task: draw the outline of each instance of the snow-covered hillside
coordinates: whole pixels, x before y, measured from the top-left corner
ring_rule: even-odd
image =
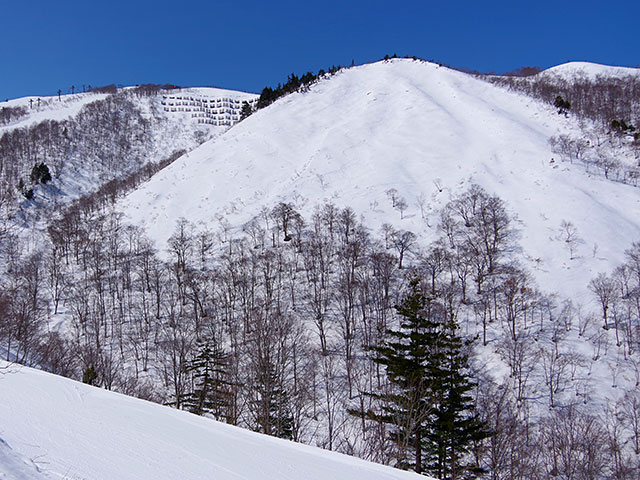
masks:
[[[36,97],[32,96],[9,100],[8,99],[0,104],[0,111],[2,108],[15,109],[23,109],[24,115],[17,116],[13,121],[8,121],[4,125],[0,125],[0,135],[15,128],[25,128],[46,120],[52,120],[59,121],[74,117],[84,105],[107,98],[108,94],[102,93],[83,93],[64,95],[53,97]]]
[[[23,114],[0,126],[0,134],[16,128],[24,128],[46,120],[62,120],[75,117],[82,107],[88,104],[109,97],[108,93],[93,92],[81,93],[47,97],[29,96],[0,102],[0,108],[17,109],[24,109]],[[231,114],[234,118],[229,118],[231,126],[237,122],[243,100],[253,104],[257,99],[257,95],[242,92],[211,87],[188,87],[186,88],[176,88],[164,91],[156,96],[151,97],[150,102],[157,110],[169,113],[166,117],[188,119],[187,123],[198,124],[197,118],[191,115],[190,102],[205,99],[212,104],[225,102],[230,104],[224,106],[234,112],[224,112]],[[135,91],[135,87],[126,87],[120,92]],[[139,103],[148,103],[144,99]],[[169,115],[176,112],[178,115]]]
[[[375,480],[414,479],[426,477],[363,461],[352,457],[259,434],[194,415],[86,385],[29,368],[1,363],[0,371],[0,477],[13,480],[51,478],[106,480],[174,479],[259,480],[275,479],[284,480],[326,480],[330,479]]]
[[[640,471],[639,405],[640,243],[628,250],[640,237],[640,141],[628,124],[637,122],[637,95],[620,95],[638,84],[611,69],[611,82],[601,81],[608,68],[583,64],[557,67],[558,74],[532,85],[536,77],[476,77],[425,62],[395,59],[340,71],[283,98],[227,130],[239,102],[229,94],[219,102],[203,88],[105,99],[109,118],[144,135],[87,136],[93,164],[88,180],[74,167],[60,177],[81,187],[118,164],[117,145],[134,161],[148,161],[181,145],[187,152],[141,185],[148,175],[93,202],[80,202],[49,224],[47,243],[40,252],[6,247],[7,269],[0,294],[1,337],[13,358],[74,378],[90,378],[96,385],[222,419],[239,426],[392,464],[413,461],[409,446],[396,441],[376,416],[387,400],[377,394],[399,388],[371,352],[388,343],[394,329],[406,328],[395,307],[407,295],[407,265],[414,264],[437,321],[452,318],[466,338],[477,338],[464,371],[474,383],[475,410],[492,433],[474,453],[473,464],[497,478],[510,478],[514,468],[522,478],[579,477],[570,470],[584,465],[584,478],[622,478],[615,470]],[[43,421],[43,404],[19,397],[23,384],[13,385],[11,414],[36,436],[24,439],[11,419],[7,431],[0,430],[0,454],[31,471],[42,453],[61,460],[59,471],[70,465],[121,476],[126,472],[112,458],[151,458],[152,453],[178,452],[195,476],[205,476],[191,460],[230,444],[239,452],[215,467],[251,479],[258,471],[246,461],[235,471],[247,452],[260,451],[260,472],[268,477],[314,478],[288,468],[270,446],[290,445],[277,440],[254,441],[252,434],[209,423],[180,412],[149,406],[149,414],[131,414],[143,404],[123,399],[116,410],[109,393],[65,382],[61,395],[36,394],[50,404],[72,406]],[[221,385],[200,395],[208,367],[201,359],[220,367]],[[110,434],[104,459],[85,461],[104,435]],[[573,73],[585,70],[597,80],[586,87]],[[65,431],[91,447],[79,453]],[[182,421],[194,425],[198,433],[182,434]],[[611,93],[606,99],[590,94],[593,87]],[[164,440],[156,424],[179,438]],[[176,476],[173,463],[157,467]],[[145,230],[127,225],[119,211]],[[117,412],[104,420],[96,411]],[[310,470],[316,460],[300,460]],[[94,478],[80,470],[69,475]],[[335,478],[333,471],[317,478]]]
[[[580,134],[578,120],[560,115],[551,106],[492,85],[480,79],[429,63],[407,60],[392,60],[346,70],[313,86],[308,92],[296,93],[255,114],[220,137],[205,144],[181,158],[123,201],[121,205],[132,221],[146,226],[152,237],[163,245],[180,217],[214,226],[221,215],[236,228],[279,201],[293,202],[306,215],[325,198],[341,206],[350,205],[374,230],[386,222],[434,239],[438,222],[435,212],[455,194],[476,183],[505,200],[519,225],[522,261],[533,271],[544,290],[585,300],[588,279],[622,261],[623,251],[640,236],[640,189],[605,179],[603,175],[585,173],[584,166],[565,162],[550,149],[549,138],[559,134]],[[560,227],[564,221],[573,223],[581,241],[572,259]],[[393,208],[385,192],[394,187],[409,203],[403,216]],[[581,65],[555,68],[575,71]]]
[[[571,80],[579,78],[583,78],[593,80],[598,76],[611,77],[640,76],[640,70],[636,68],[613,66],[598,64],[590,62],[571,62],[552,67],[540,72],[539,76],[554,76],[563,78],[567,80]]]
[[[154,85],[145,85],[138,87],[100,89],[95,92],[83,93],[53,97],[28,97],[4,102],[0,107],[0,183],[2,187],[0,220],[15,217],[28,226],[48,208],[91,193],[110,180],[134,173],[147,164],[165,162],[177,152],[190,150],[225,131],[239,120],[243,102],[254,103],[257,95],[213,88],[173,88],[166,90]],[[33,178],[32,169],[39,164],[45,164],[52,178],[47,183]]]

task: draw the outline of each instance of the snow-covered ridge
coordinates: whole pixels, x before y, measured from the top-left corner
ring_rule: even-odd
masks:
[[[339,479],[362,480],[392,480],[428,478],[344,455],[252,432],[195,415],[93,387],[43,372],[2,362],[0,368],[0,478],[22,479],[41,478],[79,478],[95,480],[164,479],[269,480],[316,480]],[[30,462],[38,465],[39,473]]]
[[[230,126],[239,121],[242,102],[246,101],[254,106],[259,96],[255,94],[212,87],[186,87],[162,91],[156,98],[158,105],[162,105],[162,111],[170,113],[181,112],[189,112],[188,118],[194,117],[193,123],[205,123],[216,126]],[[22,108],[26,110],[26,115],[17,117],[16,120],[0,126],[0,134],[15,128],[22,128],[31,126],[43,121],[50,120],[61,121],[75,116],[84,105],[104,99],[111,94],[107,93],[88,92],[54,96],[29,96],[16,99],[10,99],[0,102],[0,108]],[[210,122],[198,121],[199,116],[191,115],[197,111],[192,107],[203,106],[205,103],[225,110],[220,118],[213,118],[210,114],[202,117],[220,121],[215,123]],[[137,87],[123,87],[119,92],[133,91]],[[202,113],[211,113],[210,111],[202,109]]]
[[[570,62],[552,67],[540,72],[540,76],[552,76],[564,78],[568,80],[583,78],[594,80],[597,76],[610,77],[640,76],[640,69],[636,68],[604,65],[590,62]]]
[[[0,103],[0,110],[5,107],[10,108],[23,107],[28,113],[5,125],[0,125],[0,135],[9,130],[16,128],[22,128],[31,126],[46,120],[62,121],[76,115],[82,107],[90,103],[106,98],[109,94],[88,92],[90,93],[82,93],[48,97],[29,96],[11,100],[7,100]]]
[[[11,163],[11,168],[0,168],[0,182],[4,190],[15,193],[15,201],[8,203],[11,212],[3,215],[16,218],[36,218],[43,209],[60,201],[65,202],[94,191],[102,184],[115,176],[128,174],[151,162],[165,161],[173,152],[193,149],[204,141],[220,134],[239,121],[243,102],[255,103],[258,95],[215,88],[178,88],[170,90],[141,87],[124,87],[113,94],[92,92],[50,97],[28,97],[3,102],[0,106],[0,135],[3,139],[2,161]],[[35,161],[42,161],[47,165],[53,178],[48,185],[30,185],[30,173]],[[35,145],[33,159],[21,151],[18,145],[27,140]],[[33,201],[26,201],[19,187],[22,183],[33,190]],[[118,161],[112,165],[101,165],[118,149],[117,145],[127,145],[117,153]],[[38,138],[46,131],[51,145],[46,147]],[[84,151],[89,144],[96,145],[95,155]],[[110,115],[119,128],[103,119]],[[201,108],[192,107],[197,97]],[[64,126],[44,122],[64,122]],[[24,215],[18,212],[21,205],[25,211]],[[13,138],[3,135],[13,131]],[[113,136],[119,136],[121,141],[114,141]],[[164,104],[180,103],[179,107]],[[106,131],[99,135],[100,128]],[[202,107],[206,99],[207,108]]]

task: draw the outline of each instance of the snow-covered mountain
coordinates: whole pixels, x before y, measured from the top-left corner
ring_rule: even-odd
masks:
[[[634,264],[601,284],[615,300],[600,306],[591,279],[629,259],[625,252],[640,236],[639,148],[626,122],[610,128],[611,119],[637,123],[636,115],[600,119],[555,105],[554,81],[569,85],[574,79],[622,78],[639,72],[584,63],[566,64],[541,73],[546,102],[523,94],[511,85],[421,61],[395,58],[330,74],[236,123],[241,102],[255,102],[255,95],[196,88],[141,94],[125,90],[121,105],[99,96],[117,121],[119,105],[134,111],[136,135],[122,136],[131,166],[158,160],[179,149],[188,152],[114,204],[117,195],[53,221],[44,255],[6,247],[7,267],[5,284],[12,295],[0,295],[0,310],[12,312],[5,338],[21,359],[40,358],[49,369],[77,378],[97,367],[101,385],[175,405],[195,394],[196,378],[187,369],[207,339],[232,352],[233,389],[239,412],[230,422],[265,432],[254,409],[267,395],[260,396],[258,381],[277,363],[277,383],[296,396],[299,440],[392,463],[397,460],[387,434],[365,424],[365,409],[377,407],[367,394],[390,383],[369,353],[400,320],[393,307],[403,296],[406,279],[390,237],[413,231],[421,248],[405,254],[426,273],[433,260],[431,288],[450,292],[463,334],[476,338],[472,367],[480,412],[494,431],[497,445],[486,448],[479,463],[499,476],[532,460],[530,472],[556,472],[558,451],[545,448],[550,438],[563,438],[562,428],[586,428],[574,436],[600,442],[598,452],[621,450],[632,456],[632,414],[638,402],[638,315]],[[224,478],[356,478],[367,475],[395,478],[390,471],[275,440],[24,369],[1,376],[0,400],[11,407],[0,413],[0,463],[24,465],[27,479],[40,464],[47,473],[84,478],[162,477],[201,478],[213,469]],[[442,235],[441,210],[474,184],[504,201],[518,240],[503,247],[505,262],[494,272],[462,237],[473,222],[457,220],[458,230],[440,244],[443,257],[425,247]],[[35,185],[35,201],[20,200],[32,210],[55,198],[74,198],[100,185],[119,164],[108,139],[98,139],[91,169],[83,165],[79,155],[55,168],[52,185]],[[30,110],[4,127],[7,132],[42,124],[42,120],[81,117],[90,95],[50,99],[34,117],[31,99],[16,101]],[[280,201],[290,204],[308,220],[320,203],[352,208],[364,227],[345,211],[327,208],[292,242],[273,209]],[[363,422],[349,414],[359,399]],[[168,253],[169,239],[179,223],[183,227]],[[124,225],[118,212],[147,232]],[[567,450],[582,455],[584,445],[567,445]],[[37,157],[25,159],[24,179]],[[179,221],[183,218],[198,226],[199,232]],[[49,415],[44,405],[55,405],[55,415]],[[80,438],[87,449],[80,449],[72,438]],[[245,235],[248,241],[227,241]]]
[[[41,97],[31,96],[14,99],[7,99],[1,103],[0,109],[11,109],[15,111],[11,116],[7,110],[3,112],[6,116],[7,120],[0,127],[0,134],[10,131],[17,128],[25,128],[46,120],[53,120],[58,121],[72,118],[77,115],[81,108],[86,105],[106,98],[109,94],[89,92],[90,93],[84,93],[61,95],[60,97],[54,96],[45,96]]]
[[[519,258],[532,270],[545,290],[584,300],[587,280],[621,262],[624,250],[640,237],[640,189],[610,180],[594,171],[586,173],[583,165],[562,160],[549,146],[550,137],[563,134],[581,136],[579,121],[559,115],[556,109],[537,100],[496,87],[478,78],[423,61],[394,60],[348,69],[313,86],[308,92],[295,93],[250,117],[225,134],[188,153],[120,203],[133,223],[145,225],[152,238],[163,245],[180,217],[214,226],[221,215],[236,228],[281,200],[293,203],[306,214],[325,199],[342,206],[350,205],[373,230],[388,222],[429,239],[435,238],[438,222],[436,212],[454,195],[475,183],[505,200],[518,225],[522,250]],[[563,221],[573,223],[581,242],[575,255],[570,255],[561,228]],[[393,209],[385,191],[394,188],[409,202],[403,217]],[[563,71],[608,71],[604,66],[580,64],[554,67]]]
[[[250,479],[313,480],[342,479],[365,480],[392,480],[426,478],[415,474],[368,462],[348,456],[263,435],[180,411],[101,389],[25,367],[0,363],[0,478],[10,480],[55,478],[103,480],[177,479],[192,480],[207,478],[222,480]]]

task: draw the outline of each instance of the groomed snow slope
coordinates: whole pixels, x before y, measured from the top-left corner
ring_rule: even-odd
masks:
[[[530,98],[500,88],[466,74],[421,61],[395,60],[348,69],[313,86],[307,93],[295,93],[258,112],[219,137],[184,156],[127,197],[120,206],[134,223],[143,224],[162,249],[180,217],[216,228],[220,214],[236,228],[252,218],[264,207],[271,208],[279,201],[291,201],[306,215],[325,198],[341,206],[350,205],[374,230],[385,222],[419,234],[428,241],[437,235],[437,209],[475,182],[507,202],[520,234],[521,260],[533,271],[543,290],[583,301],[590,296],[585,284],[600,271],[608,271],[623,259],[623,251],[640,238],[640,189],[586,173],[583,165],[562,162],[547,143],[551,136],[561,134],[581,135],[576,120],[558,115],[555,109]],[[573,222],[583,242],[572,259],[560,232],[562,220]],[[395,187],[410,205],[402,220],[384,192]],[[423,194],[427,202],[426,223],[415,200]]]
[[[321,480],[338,479],[361,480],[393,480],[427,478],[344,455],[259,434],[187,413],[86,385],[67,379],[25,367],[0,363],[0,440],[0,463],[0,479],[4,470],[10,479],[51,478],[106,480],[146,479],[285,480]],[[32,460],[40,470],[21,460],[21,456]],[[5,459],[11,459],[11,466],[4,463]]]

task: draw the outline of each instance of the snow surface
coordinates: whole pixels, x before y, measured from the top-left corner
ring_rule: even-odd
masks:
[[[42,479],[51,478],[43,474],[33,461],[24,458],[13,450],[9,445],[0,438],[0,480],[15,480]]]
[[[608,180],[598,174],[588,175],[582,165],[562,162],[547,143],[551,136],[561,134],[581,135],[577,120],[558,115],[555,108],[457,71],[420,61],[396,60],[347,69],[313,86],[308,92],[292,94],[247,118],[224,134],[182,157],[127,197],[120,205],[132,222],[144,225],[162,249],[180,217],[215,227],[222,217],[236,228],[279,201],[293,202],[307,217],[318,203],[328,200],[365,216],[365,223],[375,230],[387,221],[432,241],[437,235],[438,209],[475,182],[505,200],[516,221],[522,247],[520,259],[533,272],[544,292],[557,292],[580,302],[592,299],[586,285],[599,271],[608,271],[623,260],[624,250],[640,237],[640,189]],[[583,242],[572,260],[560,232],[562,220],[573,222]],[[392,207],[385,191],[394,187],[410,204],[403,220]],[[426,217],[423,221],[417,200],[422,195],[427,201]]]
[[[595,80],[598,76],[611,77],[640,76],[640,69],[628,67],[611,66],[588,62],[571,62],[552,67],[539,73],[540,76],[546,76],[551,75],[569,80],[580,78],[585,78],[591,80]]]
[[[90,386],[40,371],[2,362],[0,368],[0,439],[0,477],[14,480],[48,478],[105,480],[148,479],[196,479],[237,480],[241,479],[316,480],[340,479],[359,480],[392,480],[428,478],[344,455],[260,434],[177,410]]]

